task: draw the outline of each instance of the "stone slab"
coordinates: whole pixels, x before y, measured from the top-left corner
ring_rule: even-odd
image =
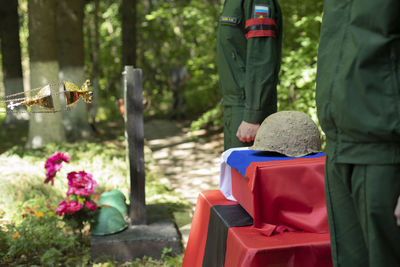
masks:
[[[172,254],[178,254],[182,253],[182,247],[181,236],[174,222],[164,207],[158,205],[147,207],[148,213],[148,224],[144,225],[131,225],[124,231],[114,234],[102,236],[97,236],[93,235],[91,238],[91,257],[93,261],[98,261],[114,260],[122,263],[146,256],[155,259],[160,259],[164,248],[170,248]]]

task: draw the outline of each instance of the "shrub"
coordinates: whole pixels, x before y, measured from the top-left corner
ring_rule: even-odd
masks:
[[[10,265],[13,264],[17,265],[26,264],[38,264],[46,266],[51,266],[61,262],[67,262],[67,255],[73,252],[78,253],[80,245],[77,241],[78,236],[73,234],[71,230],[54,214],[53,209],[48,202],[46,208],[43,207],[47,204],[41,203],[44,205],[33,207],[25,206],[21,216],[23,218],[20,224],[11,223],[6,225],[4,230],[0,232],[0,236],[8,251],[2,254],[2,263]]]

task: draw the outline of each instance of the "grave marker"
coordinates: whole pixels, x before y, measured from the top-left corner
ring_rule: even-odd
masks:
[[[125,66],[124,77],[124,84],[125,122],[125,133],[127,140],[128,149],[127,149],[129,165],[130,185],[131,185],[130,196],[130,211],[129,215],[132,225],[146,224],[145,184],[144,144],[143,108],[142,103],[142,69],[134,69],[133,66]]]

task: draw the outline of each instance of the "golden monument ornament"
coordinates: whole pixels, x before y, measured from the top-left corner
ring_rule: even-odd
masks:
[[[93,92],[89,90],[90,81],[86,80],[80,88],[72,82],[67,81],[45,85],[45,86],[14,94],[2,97],[0,97],[0,104],[5,102],[7,109],[0,112],[13,113],[51,113],[70,110],[70,107],[76,103],[81,98],[87,103],[92,103]],[[65,108],[56,110],[54,106],[53,97],[57,96],[62,95],[65,100]],[[56,92],[52,92],[51,88],[58,86],[63,85],[63,90]],[[33,111],[29,108],[35,105],[42,107],[44,109]],[[28,110],[15,109],[20,106],[26,106]],[[25,97],[25,94],[34,95],[29,97]]]

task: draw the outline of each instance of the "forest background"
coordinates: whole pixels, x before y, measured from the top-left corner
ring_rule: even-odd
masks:
[[[184,93],[187,104],[187,116],[194,121],[193,128],[206,126],[211,123],[221,125],[222,115],[220,103],[221,97],[218,87],[218,79],[216,61],[216,28],[223,1],[217,0],[182,0],[160,1],[155,0],[139,1],[105,0],[79,0],[83,6],[83,18],[84,78],[94,81],[96,106],[95,121],[113,120],[119,115],[116,106],[116,101],[121,95],[121,76],[124,64],[131,64],[143,70],[143,90],[145,118],[169,116],[172,106],[172,93],[168,85],[169,72],[177,57],[182,59],[189,71],[190,77],[186,84]],[[323,1],[307,0],[285,0],[280,3],[284,19],[282,62],[278,92],[278,110],[298,110],[308,113],[316,122],[315,89],[316,60]],[[29,82],[30,66],[28,12],[28,0],[20,0],[18,7],[22,66],[25,91],[33,85]],[[75,38],[73,31],[58,27],[57,33],[65,43]],[[123,36],[124,25],[128,25],[130,32],[129,38]],[[124,2],[131,2],[131,10],[124,8]],[[45,6],[41,11],[42,16],[49,16]],[[0,96],[5,94],[4,87],[0,88]],[[132,52],[124,51],[124,43]],[[70,58],[74,55],[73,51],[64,51],[65,54],[71,53]],[[127,59],[129,53],[133,59]],[[47,2],[34,0],[30,2]]]
[[[145,121],[155,118],[168,119],[172,111],[173,94],[168,84],[169,71],[179,57],[190,73],[190,78],[185,85],[184,95],[187,103],[187,118],[193,130],[203,127],[214,126],[222,130],[222,111],[216,63],[216,31],[223,0],[53,0],[0,0],[0,44],[1,48],[0,91],[0,266],[3,260],[10,266],[27,263],[35,263],[49,266],[68,261],[73,266],[83,266],[90,261],[89,245],[84,242],[77,247],[76,237],[66,229],[59,231],[60,218],[51,216],[54,204],[59,202],[65,193],[66,179],[58,179],[53,187],[44,184],[43,163],[48,156],[56,151],[64,151],[71,155],[71,166],[89,171],[99,181],[99,192],[117,188],[127,195],[129,186],[126,170],[125,139],[121,129],[109,136],[92,133],[96,126],[111,122],[123,122],[116,103],[121,96],[122,73],[125,65],[132,65],[143,70],[143,98]],[[278,93],[278,110],[297,110],[305,112],[317,123],[315,103],[315,85],[316,63],[323,2],[314,0],[281,0],[281,6],[284,20],[282,60]],[[37,113],[7,113],[5,102],[11,105],[9,95],[29,96],[29,90],[66,79],[80,86],[87,78],[93,82],[94,100],[90,106],[81,101],[73,106],[69,112]],[[152,160],[151,151],[146,148],[146,204],[166,204],[172,210],[179,211],[183,209],[184,219],[190,221],[191,207],[170,189],[162,175],[150,168],[156,165]],[[37,206],[44,215],[24,217],[27,208]],[[181,256],[167,260],[172,264],[163,266],[178,266],[175,261],[183,261]],[[51,209],[46,209],[49,200],[53,200]],[[39,111],[38,106],[33,106],[31,112]],[[83,142],[72,142],[84,138]],[[140,261],[137,266],[145,266]],[[157,261],[153,266],[161,266]]]

